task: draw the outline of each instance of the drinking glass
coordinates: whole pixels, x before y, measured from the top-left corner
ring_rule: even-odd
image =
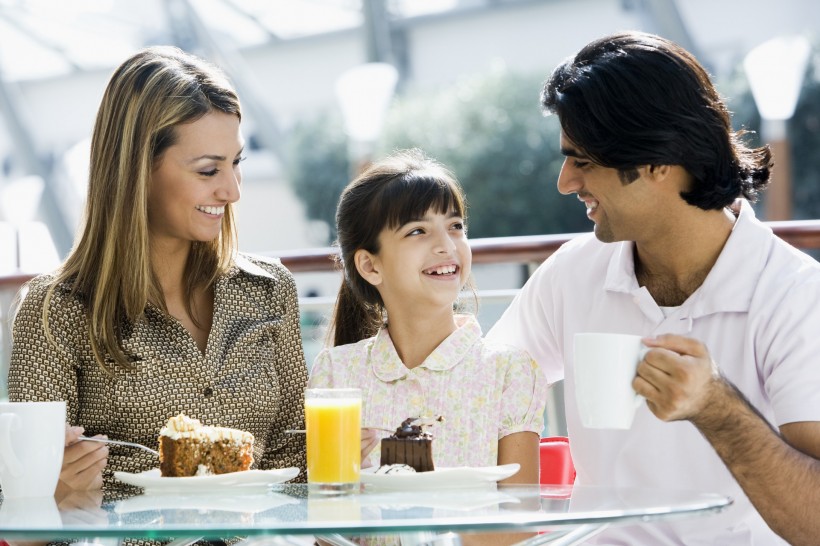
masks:
[[[361,460],[360,454],[361,422],[361,390],[350,388],[330,388],[326,389],[307,389],[305,396],[305,411],[307,442],[307,466],[309,491],[325,494],[335,494],[352,492],[358,489]]]

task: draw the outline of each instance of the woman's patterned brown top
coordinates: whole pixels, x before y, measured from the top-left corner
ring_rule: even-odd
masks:
[[[53,277],[47,274],[33,279],[14,322],[8,386],[10,401],[67,400],[67,421],[85,427],[85,435],[106,434],[110,438],[157,447],[159,431],[167,419],[182,412],[207,424],[243,429],[255,435],[254,468],[269,469],[296,466],[303,470],[297,480],[305,481],[305,436],[284,434],[285,429],[304,429],[303,403],[307,372],[300,334],[297,292],[292,274],[276,260],[239,254],[233,268],[216,282],[213,322],[205,354],[201,353],[192,337],[179,322],[149,303],[142,320],[123,329],[122,346],[135,365],[131,371],[112,364],[113,375],[106,374],[95,361],[86,334],[86,310],[80,298],[71,296],[67,286],[57,287],[50,305],[49,323],[56,346],[48,342],[42,322],[42,310],[46,288]],[[159,466],[154,456],[136,449],[110,446],[108,465],[104,475],[107,483],[113,471],[139,472]]]

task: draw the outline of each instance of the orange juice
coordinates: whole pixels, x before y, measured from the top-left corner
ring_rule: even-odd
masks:
[[[307,389],[305,404],[305,417],[306,421],[308,478],[309,483],[328,484],[358,484],[361,461],[360,457],[361,417],[361,394],[357,389]]]

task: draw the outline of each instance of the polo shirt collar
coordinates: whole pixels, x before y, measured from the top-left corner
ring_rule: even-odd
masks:
[[[455,315],[457,329],[440,344],[424,361],[419,367],[434,371],[448,371],[463,361],[472,346],[481,339],[482,334],[480,325],[473,315]],[[371,346],[369,356],[373,372],[379,380],[386,382],[396,381],[407,376],[411,372],[400,359],[387,329],[382,327],[375,337]]]
[[[715,264],[700,287],[693,293],[681,307],[686,309],[686,314],[692,319],[718,312],[743,312],[748,311],[755,288],[765,265],[773,241],[771,229],[756,219],[752,206],[745,199],[740,201],[740,211],[728,239]],[[611,243],[617,246],[610,259],[604,286],[604,290],[635,295],[645,290],[638,285],[634,268],[634,241]],[[744,275],[736,274],[739,267],[744,269]]]

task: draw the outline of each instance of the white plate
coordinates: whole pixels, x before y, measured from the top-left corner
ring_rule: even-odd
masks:
[[[288,504],[298,504],[298,499],[282,494],[267,492],[237,496],[226,496],[222,493],[210,492],[192,494],[140,495],[117,501],[114,507],[114,513],[125,514],[144,511],[167,510],[197,510],[220,511],[253,514]]]
[[[451,467],[437,468],[433,471],[427,472],[400,474],[375,474],[377,467],[368,468],[361,471],[360,479],[363,484],[382,489],[418,490],[484,486],[493,483],[511,476],[518,472],[520,465],[516,463],[497,466],[481,467]]]
[[[227,486],[253,490],[266,489],[272,485],[292,479],[299,474],[299,469],[294,467],[271,470],[251,470],[215,475],[184,477],[162,477],[158,468],[139,473],[114,472],[114,477],[121,482],[145,488],[145,492],[184,492],[218,490]]]

